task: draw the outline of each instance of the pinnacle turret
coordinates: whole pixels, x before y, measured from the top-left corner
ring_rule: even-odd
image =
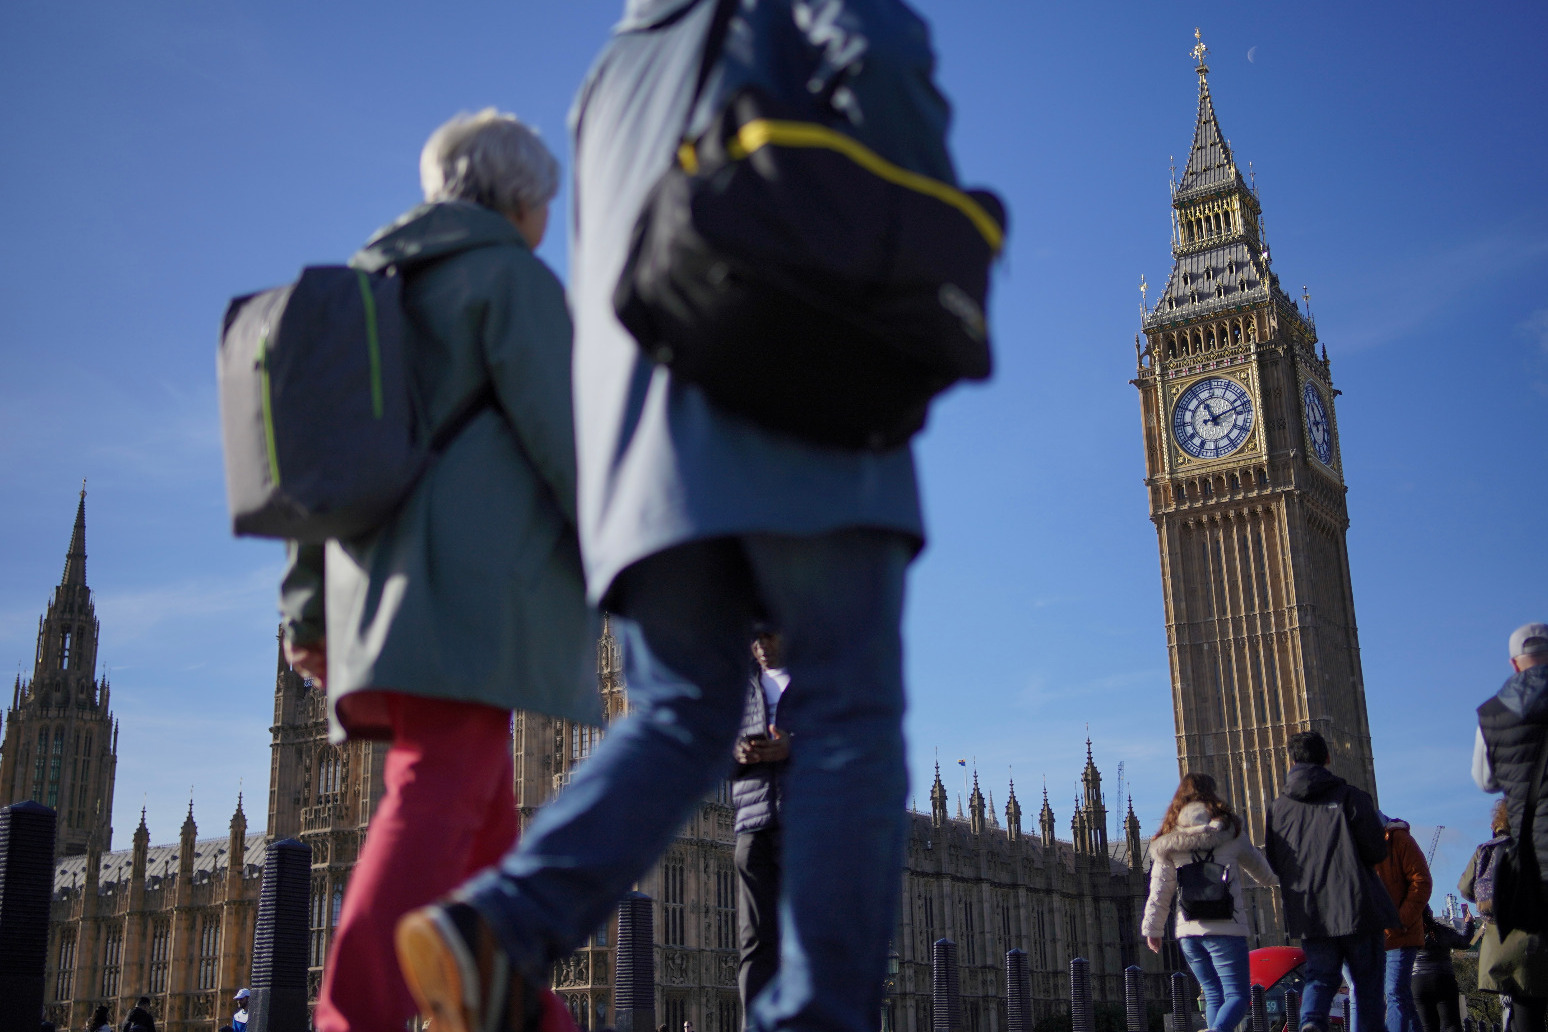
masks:
[[[932,820],[933,826],[942,827],[948,819],[947,806],[947,794],[940,773],[938,761],[935,765],[935,776],[930,792]]]
[[[1043,789],[1043,800],[1039,820],[1042,846],[1046,849],[1053,849],[1056,839],[1056,826],[1055,817],[1049,801],[1047,787],[1045,778]]]
[[[980,789],[976,768],[973,773],[973,785],[969,800],[970,828],[974,834],[980,834],[984,831],[986,809],[985,798]]]
[[[61,585],[86,586],[85,515],[84,509],[86,493],[83,481],[70,544],[67,554]]]

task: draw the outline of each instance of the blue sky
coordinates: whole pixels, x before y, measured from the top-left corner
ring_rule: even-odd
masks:
[[[1176,782],[1156,541],[1147,515],[1133,359],[1141,275],[1159,285],[1169,271],[1168,156],[1184,161],[1194,122],[1193,27],[1203,27],[1218,116],[1239,160],[1255,169],[1276,269],[1293,293],[1304,282],[1332,361],[1352,523],[1349,544],[1381,801],[1422,837],[1443,823],[1436,884],[1449,888],[1484,827],[1487,803],[1466,776],[1474,709],[1505,677],[1505,635],[1521,621],[1548,618],[1543,535],[1548,404],[1548,198],[1544,197],[1547,11],[1539,4],[1012,3],[1007,0],[933,0],[918,5],[934,26],[942,83],[957,108],[953,140],[964,180],[995,186],[1009,201],[1014,229],[993,300],[999,364],[996,380],[946,397],[918,444],[932,543],[914,571],[907,621],[914,793],[923,805],[937,748],[955,798],[958,757],[974,760],[1000,808],[1011,769],[1029,811],[1045,774],[1061,826],[1066,828],[1088,728],[1110,789],[1120,760],[1148,834]],[[0,7],[0,226],[0,483],[0,658],[30,665],[37,619],[60,574],[80,477],[89,477],[88,562],[121,732],[114,844],[125,845],[143,800],[157,841],[174,837],[191,788],[205,833],[223,828],[241,781],[257,817],[267,781],[279,547],[228,535],[213,379],[215,331],[227,297],[291,279],[302,264],[336,262],[417,198],[416,154],[426,134],[453,112],[495,105],[535,122],[567,165],[564,117],[572,92],[620,8],[614,0],[454,5],[180,2],[51,4],[23,0]],[[564,219],[540,253],[565,275]]]

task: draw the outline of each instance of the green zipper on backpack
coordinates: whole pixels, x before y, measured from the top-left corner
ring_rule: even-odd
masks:
[[[381,380],[380,353],[377,314],[374,298],[368,274],[356,269],[365,315],[371,377],[372,409],[374,418],[379,419],[383,418],[383,393]]]
[[[260,339],[257,354],[257,359],[260,375],[262,416],[267,457],[272,484],[278,487],[281,481],[273,421],[270,379],[268,363],[268,350],[269,338],[267,332]]]

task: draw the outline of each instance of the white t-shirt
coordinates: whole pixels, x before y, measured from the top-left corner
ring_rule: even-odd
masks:
[[[759,677],[766,703],[767,711],[770,715],[769,723],[777,723],[774,717],[777,711],[778,701],[788,686],[790,679],[788,672],[780,668],[762,670]]]

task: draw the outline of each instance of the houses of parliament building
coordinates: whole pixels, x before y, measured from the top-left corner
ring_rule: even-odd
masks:
[[[1242,176],[1217,123],[1202,43],[1197,47],[1198,115],[1188,163],[1172,192],[1174,268],[1135,342],[1147,491],[1158,540],[1179,769],[1211,772],[1241,807],[1255,840],[1286,768],[1285,741],[1295,731],[1317,728],[1333,746],[1335,771],[1369,791],[1375,788],[1345,541],[1348,519],[1330,365],[1311,318],[1282,289],[1270,263],[1256,191]],[[61,577],[40,620],[32,676],[15,682],[0,741],[0,805],[33,798],[58,812],[56,861],[45,987],[46,1016],[63,1028],[79,1028],[99,1003],[120,1020],[138,996],[149,995],[161,1029],[214,1031],[228,1018],[230,998],[247,980],[265,844],[293,837],[312,847],[309,961],[314,999],[353,863],[381,793],[385,742],[328,743],[324,695],[278,658],[272,689],[271,763],[264,827],[251,832],[240,796],[221,834],[201,838],[192,805],[175,841],[154,846],[143,812],[128,849],[114,850],[111,821],[119,727],[110,710],[110,685],[96,674],[98,626],[87,578],[83,489]],[[1087,957],[1098,1000],[1119,1001],[1124,967],[1139,963],[1155,980],[1151,998],[1163,997],[1162,978],[1182,962],[1141,949],[1139,922],[1147,890],[1147,844],[1131,807],[1109,806],[1089,740],[1078,794],[1064,823],[1044,789],[1035,820],[1026,822],[1013,784],[998,812],[974,782],[954,808],[937,768],[927,813],[911,813],[902,896],[882,1026],[890,1031],[931,1028],[931,945],[943,937],[957,943],[965,1032],[995,1032],[1004,1027],[1004,955],[1014,947],[1028,953],[1035,1013],[1041,1019],[1067,1007],[1069,959]],[[733,813],[725,789],[702,802],[639,889],[654,899],[656,1018],[676,1030],[688,1019],[702,1032],[736,1032],[739,1026]],[[523,822],[566,784],[606,731],[518,712],[512,721],[515,793]],[[553,983],[583,1030],[611,1025],[616,921],[556,966]],[[606,625],[597,645],[597,685],[610,720],[628,708],[618,646]],[[1257,891],[1249,909],[1256,945],[1281,941],[1274,894]]]
[[[106,679],[94,675],[98,630],[87,580],[83,491],[61,580],[40,622],[33,677],[16,680],[0,746],[0,800],[37,799],[59,812],[54,887],[46,969],[46,1017],[62,1028],[80,1027],[100,1003],[120,1018],[144,994],[167,1032],[212,1032],[229,1019],[229,1000],[247,981],[265,844],[296,837],[313,851],[309,954],[313,999],[351,870],[381,793],[386,742],[328,743],[325,696],[286,664],[276,641],[270,778],[265,829],[251,833],[240,796],[223,835],[201,838],[192,805],[174,842],[154,846],[143,814],[128,849],[113,850],[110,820],[117,738]],[[966,1028],[988,1032],[1002,1026],[1003,954],[1012,947],[1027,950],[1039,1014],[1064,1007],[1069,958],[1088,957],[1099,995],[1117,999],[1125,966],[1144,962],[1160,977],[1161,968],[1139,944],[1138,922],[1146,891],[1145,844],[1131,808],[1115,833],[1090,746],[1065,840],[1045,790],[1034,828],[1023,826],[1021,805],[1011,784],[1002,813],[995,813],[977,784],[951,815],[949,795],[937,771],[929,813],[912,813],[889,1013],[895,1029],[930,1027],[932,944],[942,937],[958,942]],[[739,1026],[733,813],[725,788],[704,800],[639,888],[655,900],[657,1015],[675,1029],[688,1019],[704,1032],[736,1032]],[[563,786],[600,740],[605,730],[518,712],[511,723],[517,805],[524,823]],[[610,1025],[616,920],[556,966],[553,983],[583,1030]],[[627,708],[619,646],[605,623],[597,648],[597,682],[609,720]]]

